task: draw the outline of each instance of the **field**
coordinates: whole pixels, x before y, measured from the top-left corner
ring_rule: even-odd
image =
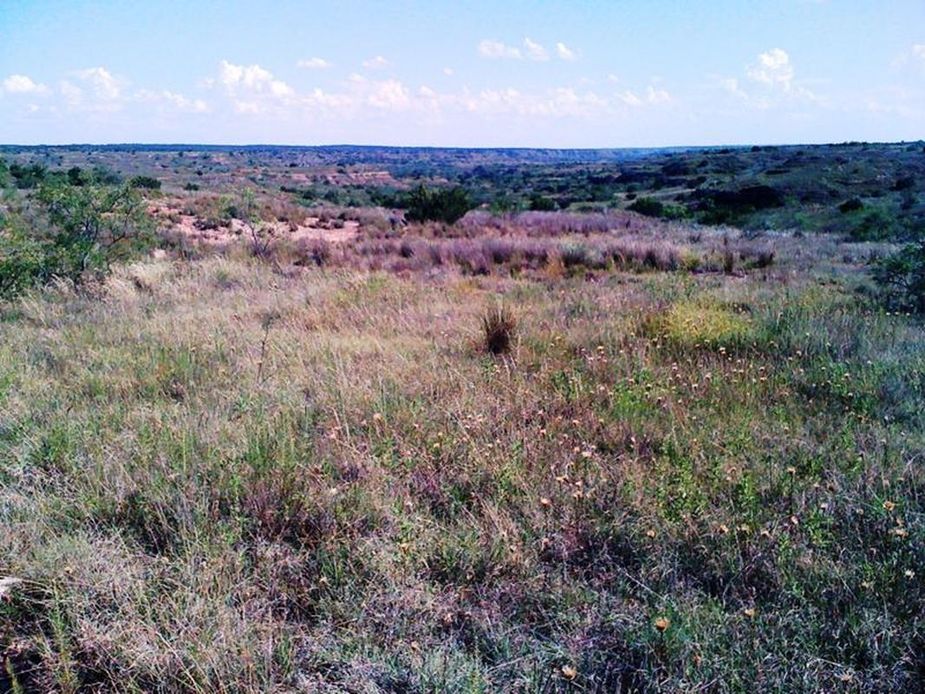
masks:
[[[29,287],[0,307],[0,691],[81,691],[487,691],[915,691],[925,684],[925,336],[920,318],[883,305],[869,263],[920,233],[925,156],[920,144],[820,148],[598,152],[116,148],[9,148],[3,215],[8,228],[48,226],[33,195],[47,178],[95,168],[121,178],[154,177],[159,186],[141,184],[150,245],[119,256],[105,274]],[[419,186],[464,186],[474,208],[455,223],[408,220],[407,195]],[[693,160],[746,162],[749,166],[691,184]],[[800,200],[840,166],[858,168],[857,180],[841,179],[824,201]],[[781,198],[754,191],[789,157]],[[648,171],[684,179],[654,183]],[[633,210],[639,198],[664,205]]]

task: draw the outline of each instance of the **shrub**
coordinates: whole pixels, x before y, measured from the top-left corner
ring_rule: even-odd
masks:
[[[845,214],[862,209],[864,206],[862,201],[857,197],[853,197],[840,204],[838,209],[841,213]]]
[[[647,197],[643,197],[636,200],[629,207],[630,210],[646,216],[655,217],[660,217],[663,215],[665,208],[664,204],[652,198]]]
[[[35,198],[41,206],[48,226],[44,230],[33,228],[28,234],[11,220],[6,220],[0,231],[0,296],[10,298],[30,286],[42,285],[57,277],[79,283],[89,275],[107,273],[110,262],[126,250],[130,251],[142,238],[148,218],[140,197],[129,187],[114,188],[91,185],[71,186],[58,180],[44,184]]]
[[[860,224],[851,231],[851,239],[858,242],[869,241],[880,241],[895,237],[897,233],[897,224],[895,218],[883,210],[875,210],[864,216]]]
[[[506,308],[499,306],[488,312],[482,319],[483,339],[484,350],[493,355],[507,354],[511,348],[516,328],[516,322],[513,316]]]
[[[139,175],[132,178],[129,183],[130,187],[137,189],[159,190],[161,187],[161,183],[158,179],[148,176]]]
[[[453,224],[464,216],[471,206],[468,195],[464,189],[460,188],[430,190],[421,185],[409,194],[405,202],[407,209],[406,216],[408,220],[417,222],[436,221]]]
[[[874,267],[874,279],[884,291],[884,297],[888,305],[896,309],[912,311],[918,313],[925,313],[925,241],[919,241],[877,261]]]
[[[39,242],[18,228],[0,229],[0,298],[9,298],[18,294],[36,283],[43,276],[45,250]]]

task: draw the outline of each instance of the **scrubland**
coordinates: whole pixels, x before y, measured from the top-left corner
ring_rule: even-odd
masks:
[[[15,691],[916,691],[925,679],[925,482],[921,459],[925,437],[925,344],[918,320],[884,310],[871,293],[864,263],[878,247],[821,236],[758,235],[650,220],[622,211],[595,226],[594,216],[468,217],[453,227],[366,225],[346,244],[274,244],[273,256],[251,257],[245,240],[219,251],[174,247],[169,256],[118,265],[104,282],[77,287],[62,282],[3,304],[0,324],[0,686]],[[501,344],[487,339],[491,327],[504,332]]]

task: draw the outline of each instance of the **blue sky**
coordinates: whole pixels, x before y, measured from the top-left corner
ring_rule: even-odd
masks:
[[[925,137],[925,0],[622,0],[320,1],[0,0],[0,143],[139,142],[589,147],[911,140]]]

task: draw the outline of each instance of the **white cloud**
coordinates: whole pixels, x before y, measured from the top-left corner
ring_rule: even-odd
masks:
[[[549,55],[546,49],[540,44],[525,36],[524,41],[524,51],[527,58],[531,60],[541,62],[549,60]]]
[[[368,69],[381,69],[386,67],[389,65],[389,61],[384,56],[378,55],[363,61],[362,66]]]
[[[26,94],[43,94],[48,92],[48,88],[44,85],[33,81],[30,77],[19,74],[13,74],[4,79],[2,83],[3,90],[9,93]]]
[[[512,46],[493,39],[484,39],[477,45],[477,52],[481,57],[491,59],[529,60],[536,62],[545,62],[550,60],[550,53],[545,46],[529,37],[524,37],[521,47]],[[562,42],[557,42],[555,46],[555,54],[560,60],[573,61],[577,59],[576,53]]]
[[[448,67],[444,67],[442,71],[444,75],[448,76],[452,76],[456,73],[455,72],[452,68]]]
[[[286,97],[294,94],[294,90],[286,83],[277,79],[267,70],[256,64],[248,66],[236,65],[222,59],[219,78],[220,82],[230,91],[249,91],[257,93],[268,93],[275,97]]]
[[[88,83],[98,98],[110,101],[118,99],[121,93],[119,81],[106,69],[102,67],[95,67],[79,71],[76,73],[78,77]]]
[[[617,96],[621,101],[627,105],[634,107],[642,106],[643,102],[641,98],[631,91],[628,90]]]
[[[326,69],[331,67],[331,63],[323,58],[317,57],[311,57],[313,58],[303,59],[298,61],[296,66],[306,69]]]
[[[746,71],[747,76],[754,81],[773,87],[780,87],[785,91],[790,91],[794,75],[794,69],[789,56],[785,51],[779,48],[774,48],[758,56],[758,62],[748,67]]]
[[[406,109],[411,105],[411,101],[408,90],[402,83],[396,80],[389,80],[373,84],[367,99],[367,103],[378,109],[391,110],[402,110]]]
[[[633,107],[641,107],[647,105],[660,105],[669,103],[671,100],[671,94],[666,90],[649,85],[643,94],[638,94],[631,90],[626,90],[616,96],[624,104]]]
[[[646,101],[650,104],[663,104],[671,101],[671,97],[668,91],[663,89],[652,86],[648,86],[646,92]]]
[[[556,51],[559,58],[566,61],[574,61],[577,57],[574,51],[561,42],[556,43]]]
[[[192,113],[203,113],[209,110],[208,104],[204,100],[200,99],[189,98],[181,94],[167,90],[158,91],[144,90],[137,91],[134,98],[138,101],[151,103],[168,106],[178,111]]]
[[[59,88],[68,106],[74,107],[78,105],[82,99],[83,95],[83,91],[78,87],[67,80],[61,82]]]
[[[522,54],[520,49],[509,46],[499,41],[489,39],[485,39],[480,42],[478,46],[478,52],[480,56],[490,59],[522,59]]]
[[[295,95],[295,90],[285,82],[276,78],[272,73],[259,65],[237,65],[222,59],[218,80],[232,99],[235,110],[241,113],[250,114],[262,113],[268,110],[289,103]]]
[[[912,48],[912,54],[923,61],[925,61],[925,44],[915,44]]]
[[[743,90],[737,78],[721,78],[719,81],[720,86],[729,93],[739,98],[747,100],[749,97],[748,93]]]

